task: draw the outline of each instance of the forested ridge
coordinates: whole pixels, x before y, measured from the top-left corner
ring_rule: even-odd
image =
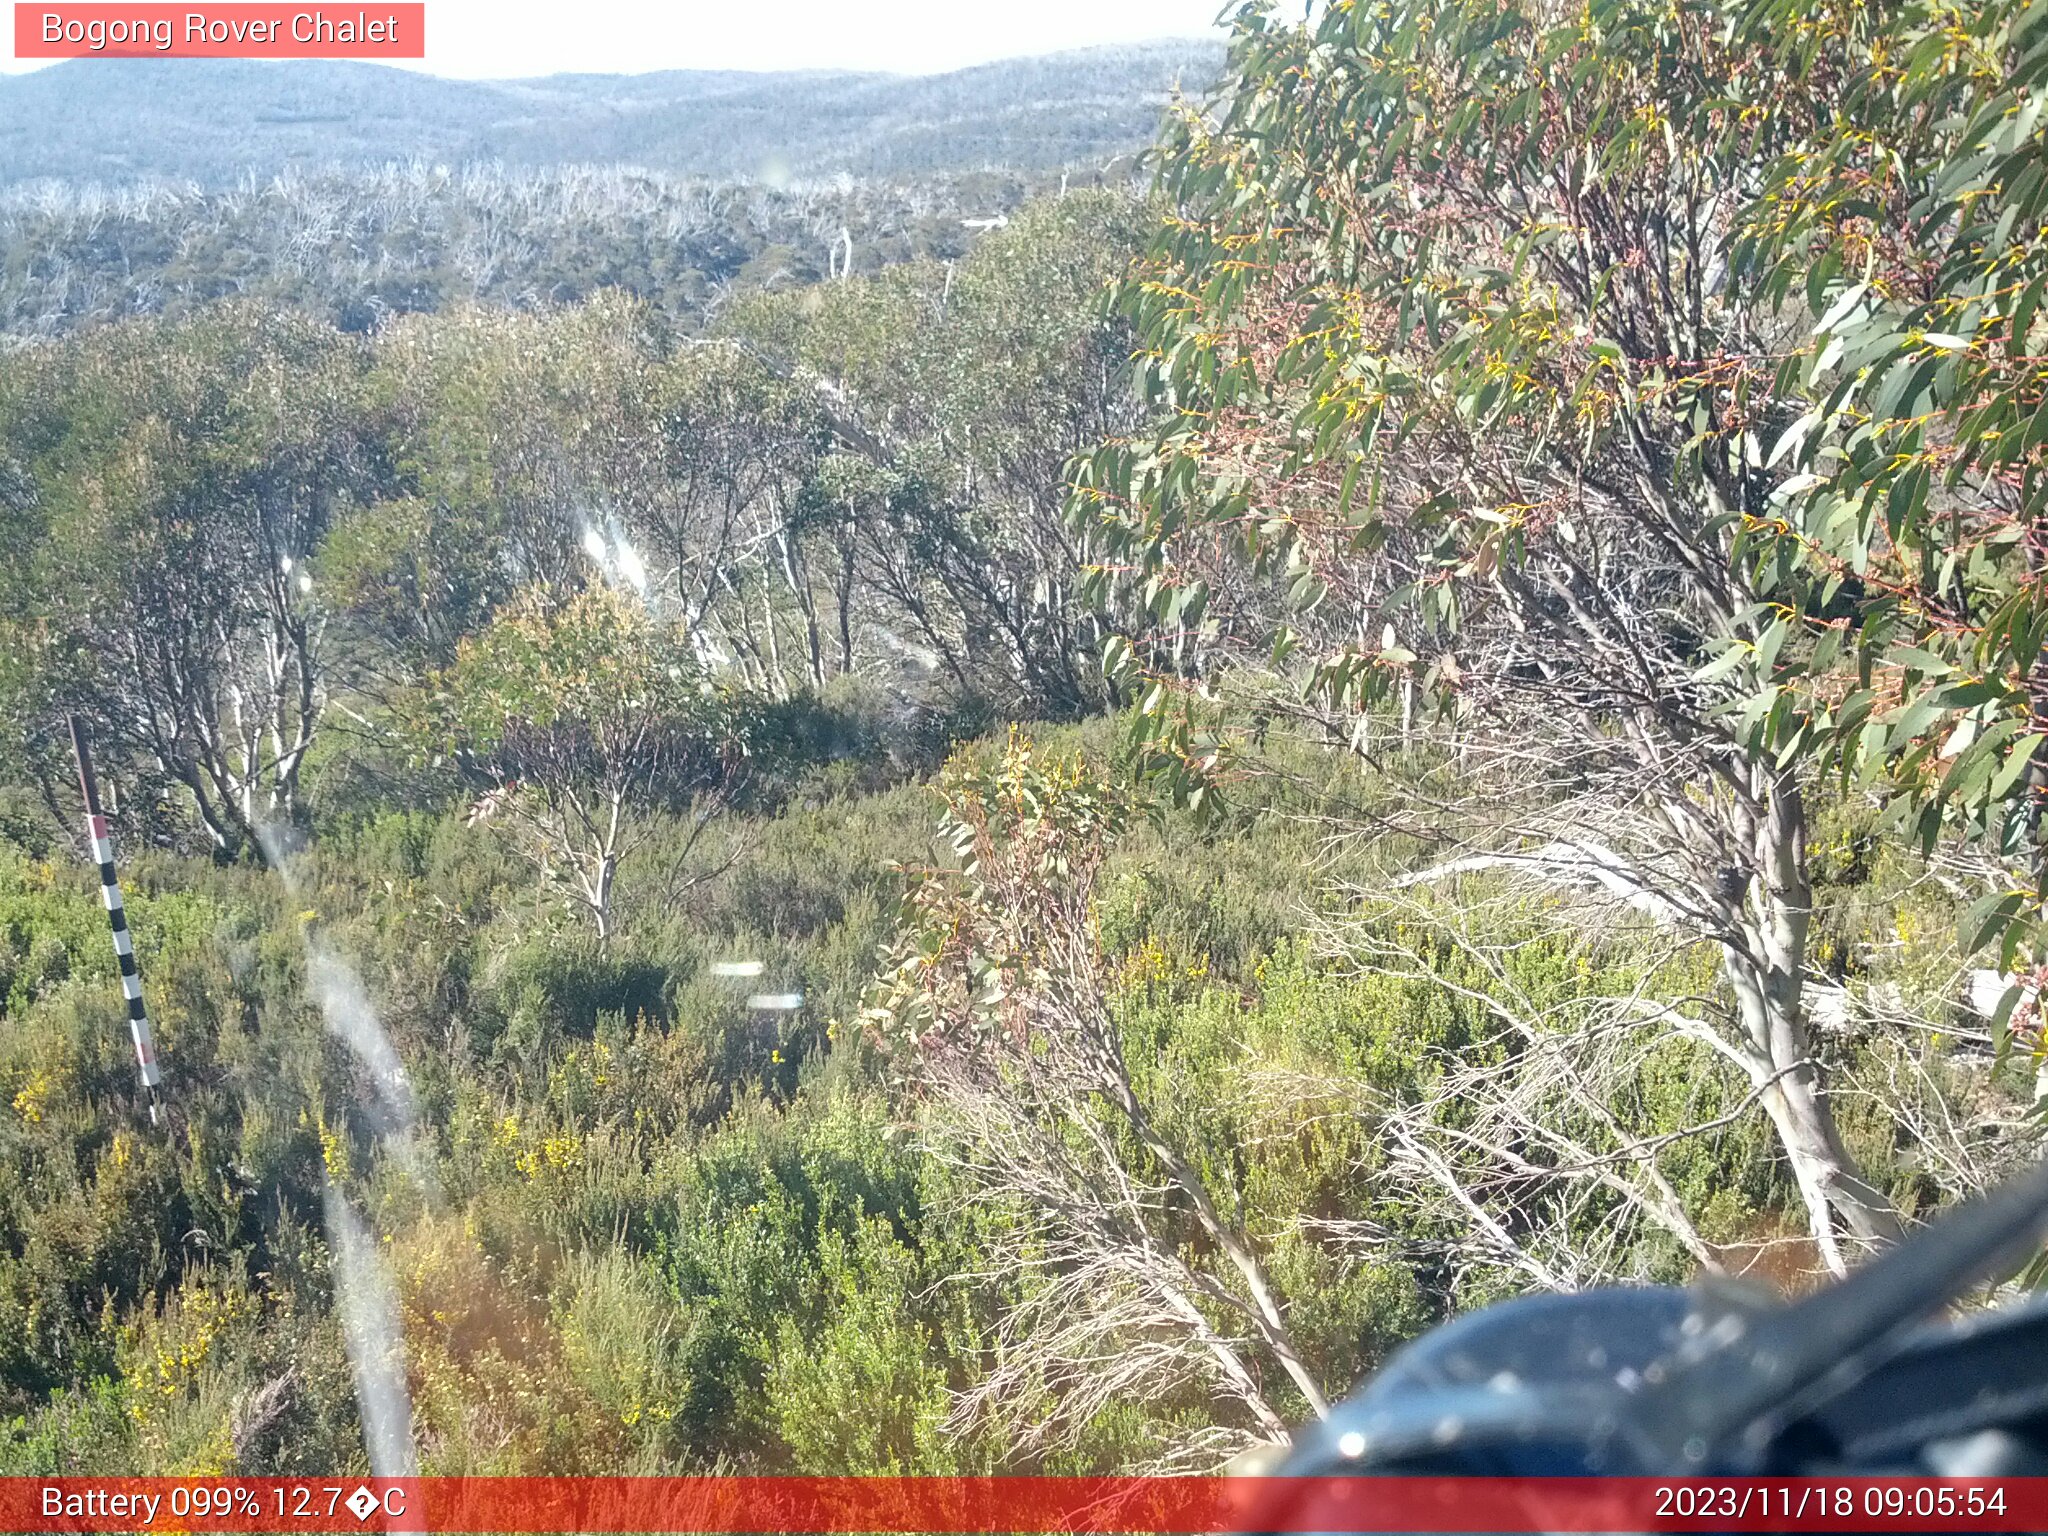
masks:
[[[1715,1275],[1810,1288],[2037,1157],[2048,721],[2041,527],[2048,432],[2048,7],[1399,0],[1238,15],[1223,86],[1169,116],[1145,188],[1076,174],[736,189],[620,171],[346,172],[206,194],[56,192],[6,204],[0,458],[0,1466],[6,1472],[965,1472],[1205,1469],[1325,1412],[1407,1338],[1504,1295]],[[68,753],[71,718],[94,742],[164,1074],[161,1126],[140,1090]]]
[[[903,179],[991,169],[1038,172],[1100,167],[1145,147],[1173,90],[1205,91],[1215,82],[1221,51],[1212,40],[1186,40],[1080,50],[919,76],[845,71],[664,70],[632,75],[563,75],[504,81],[453,80],[346,60],[82,59],[0,81],[0,187],[50,180],[191,183],[210,190],[289,172],[344,171],[422,160],[430,164],[501,163],[521,170],[621,163],[673,175],[732,180],[858,178]]]

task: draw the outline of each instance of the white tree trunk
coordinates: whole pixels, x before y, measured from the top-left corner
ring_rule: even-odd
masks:
[[[1803,1007],[1803,981],[1813,896],[1805,864],[1805,821],[1800,790],[1783,782],[1759,785],[1767,810],[1756,826],[1756,871],[1740,920],[1742,943],[1724,945],[1724,962],[1752,1059],[1749,1065],[1806,1208],[1812,1235],[1825,1264],[1839,1276],[1848,1269],[1835,1224],[1866,1244],[1896,1242],[1903,1230],[1891,1200],[1865,1178],[1842,1143],[1812,1056],[1812,1042]]]

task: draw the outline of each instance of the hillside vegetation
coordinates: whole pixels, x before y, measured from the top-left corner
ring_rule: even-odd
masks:
[[[940,192],[761,193],[745,253],[718,245],[741,194],[689,225],[698,190],[639,173],[337,174],[245,193],[11,204],[0,466],[0,1472],[943,1473],[1210,1468],[1327,1411],[1407,1338],[1505,1295],[1721,1274],[1794,1291],[1822,1283],[2038,1156],[2048,702],[2040,684],[2048,269],[2041,111],[2048,19],[2014,0],[1976,8],[1397,0],[1239,17],[1223,86],[1163,130],[1154,189],[1016,178],[1008,222],[956,240]],[[138,1080],[68,756],[72,717],[95,743],[164,1071],[159,1125]],[[85,297],[50,299],[35,264],[62,248]],[[155,256],[117,275],[95,235]]]
[[[682,178],[614,167],[517,170],[479,163],[452,169],[413,163],[370,171],[287,175],[222,191],[156,185],[118,190],[44,185],[0,200],[0,335],[48,336],[140,315],[179,315],[222,299],[249,299],[319,314],[344,331],[365,331],[389,318],[471,302],[528,310],[578,303],[610,290],[648,301],[679,327],[704,329],[732,299],[923,258],[957,261],[990,228],[1000,228],[1033,193],[1100,185],[1131,190],[1130,175],[1035,177],[1011,170],[922,178],[906,184],[835,179],[780,187]]]

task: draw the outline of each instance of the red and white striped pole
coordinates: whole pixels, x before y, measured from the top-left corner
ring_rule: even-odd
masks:
[[[69,720],[93,857],[98,865],[104,903],[108,912],[134,1046],[143,1083],[147,1091],[152,1124],[159,1123],[159,1072],[132,941],[114,865],[112,847],[84,732],[75,714]]]

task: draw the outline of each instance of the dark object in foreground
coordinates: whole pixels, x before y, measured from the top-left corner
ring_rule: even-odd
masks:
[[[2048,1164],[1927,1227],[1827,1291],[1783,1306],[1728,1287],[1605,1290],[1509,1301],[1447,1325],[1401,1352],[1362,1392],[1303,1435],[1282,1469],[1286,1475],[1381,1474],[1568,1476],[1922,1475],[2001,1477],[2048,1475],[2048,1298],[1948,1322],[1933,1319],[1973,1284],[2032,1253],[2048,1220]]]

